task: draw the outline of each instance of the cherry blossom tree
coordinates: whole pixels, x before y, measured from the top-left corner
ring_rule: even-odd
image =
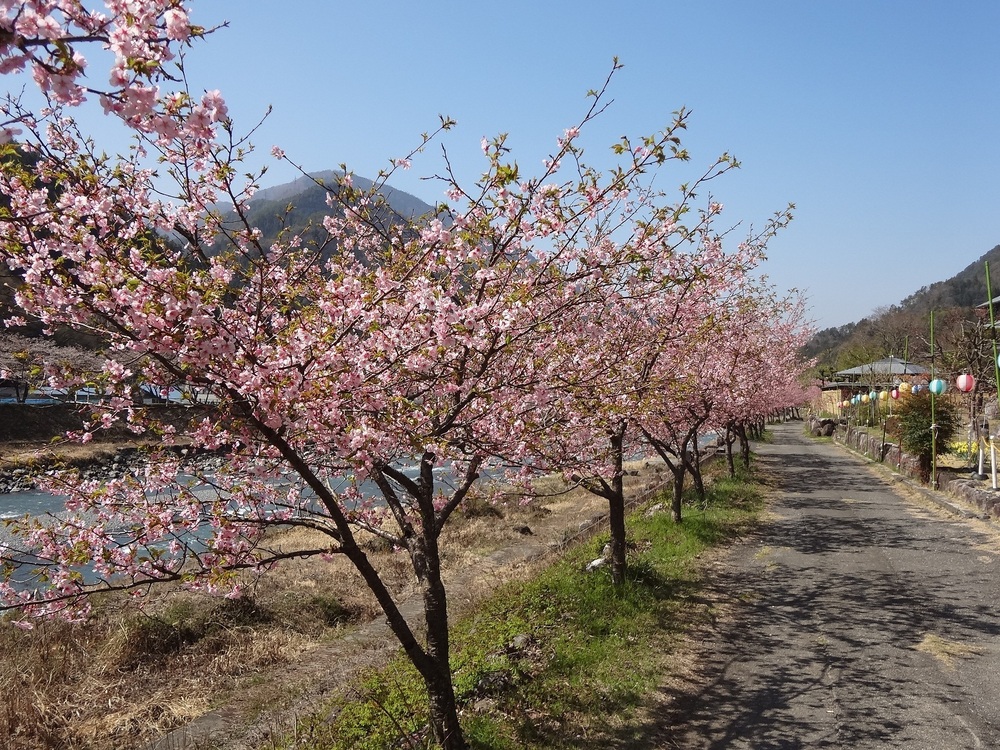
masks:
[[[672,362],[669,377],[659,378],[654,394],[647,401],[639,422],[641,432],[646,442],[665,463],[672,476],[671,514],[674,522],[679,524],[682,514],[682,501],[686,476],[690,475],[700,483],[700,470],[695,453],[699,433],[712,415],[715,395],[710,385],[713,373],[715,354],[713,337],[707,335],[694,350],[685,352],[687,357],[677,356]]]
[[[749,437],[751,432],[759,434],[769,416],[785,409],[808,402],[809,397],[802,373],[813,364],[799,354],[814,330],[806,320],[804,302],[796,293],[780,297],[765,286],[730,308],[733,335],[724,340],[730,375],[717,405],[716,429],[724,435],[730,472],[735,473],[732,445],[733,440],[739,441],[742,464],[749,467],[750,457]],[[770,314],[762,315],[760,310],[768,310]]]
[[[651,334],[646,384],[634,418],[646,442],[664,460],[673,477],[672,515],[675,522],[680,522],[685,478],[690,475],[700,496],[705,494],[700,467],[699,434],[719,431],[720,405],[726,404],[733,382],[753,351],[768,347],[763,339],[782,316],[782,307],[765,280],[756,274],[769,240],[790,221],[790,209],[774,216],[760,232],[752,233],[731,256],[720,253],[721,237],[703,237],[703,251],[696,256],[700,272],[684,290],[683,306],[673,302],[666,306],[666,316],[647,311]]]
[[[712,226],[718,205],[691,214],[695,191],[736,165],[727,154],[673,197],[654,189],[654,177],[667,163],[688,159],[679,139],[689,115],[681,110],[661,134],[615,143],[618,165],[603,173],[586,165],[580,134],[605,106],[606,81],[579,122],[562,133],[537,177],[523,175],[502,137],[484,141],[485,174],[472,186],[459,184],[446,161],[440,180],[446,198],[430,218],[391,217],[378,189],[453,121],[447,119],[411,153],[395,160],[369,192],[357,190],[348,171],[329,191],[330,210],[319,238],[284,232],[267,244],[248,211],[262,171],[247,170],[243,162],[253,146],[235,130],[220,92],[187,92],[178,50],[208,32],[194,25],[181,2],[108,0],[105,14],[69,1],[9,3],[1,20],[0,71],[29,71],[49,104],[35,112],[11,96],[2,107],[5,148],[26,150],[31,160],[4,158],[0,187],[10,206],[0,217],[0,255],[21,283],[13,325],[36,319],[49,331],[64,327],[98,336],[112,354],[96,377],[111,400],[97,408],[79,440],[117,424],[220,454],[223,465],[192,485],[171,452],[153,455],[142,473],[101,484],[68,473],[54,480],[69,499],[63,517],[25,519],[17,526],[21,542],[4,547],[0,607],[20,609],[24,626],[39,615],[83,619],[93,591],[126,590],[140,597],[152,584],[171,581],[235,598],[247,580],[292,557],[343,555],[369,587],[426,686],[434,739],[444,748],[464,748],[449,660],[447,593],[441,577],[441,534],[486,472],[561,470],[608,496],[621,565],[625,564],[622,465],[641,395],[700,309],[688,301],[702,286],[718,297],[732,277]],[[365,538],[381,538],[408,556],[424,602],[421,622],[408,621],[366,552]],[[178,383],[211,395],[214,406],[183,427],[135,404],[135,382]],[[70,113],[90,96],[136,134],[131,152],[111,159],[80,131]],[[114,54],[108,87],[92,89],[83,52],[87,44],[102,44]],[[291,527],[311,529],[319,540],[311,547],[287,547],[271,531]],[[50,372],[52,386],[77,384],[80,372]],[[614,341],[609,326],[636,332]]]
[[[55,373],[73,372],[82,374],[85,378],[88,373],[98,373],[103,369],[104,359],[99,354],[78,347],[57,345],[51,339],[31,337],[15,334],[0,334],[0,378],[14,383],[16,400],[21,403],[26,401],[31,391],[47,384],[49,376]]]
[[[767,241],[789,220],[788,212],[779,213],[763,232],[751,238],[732,253],[722,252],[722,239],[711,228],[723,207],[712,200],[687,228],[673,218],[688,214],[693,191],[689,185],[669,216],[650,234],[650,225],[640,222],[623,244],[630,262],[618,269],[619,275],[604,273],[605,284],[598,305],[584,312],[585,326],[561,336],[575,355],[559,366],[559,377],[550,385],[566,415],[554,421],[543,442],[532,444],[532,466],[561,471],[567,480],[609,501],[610,565],[613,582],[623,583],[626,571],[625,502],[623,481],[625,457],[644,450],[643,437],[651,439],[650,429],[656,431],[659,448],[670,443],[666,431],[681,423],[662,420],[668,411],[677,418],[692,402],[679,399],[685,380],[697,378],[693,362],[712,345],[710,330],[731,291],[747,281],[749,272],[761,261]],[[695,186],[699,187],[733,165],[722,159]],[[691,430],[692,435],[706,418],[702,416]],[[691,464],[679,465],[679,477]]]

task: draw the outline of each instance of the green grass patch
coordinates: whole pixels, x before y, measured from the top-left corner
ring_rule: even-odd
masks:
[[[481,750],[525,748],[596,748],[629,741],[629,721],[642,709],[663,675],[664,654],[696,617],[691,615],[701,585],[700,556],[709,548],[729,542],[755,521],[763,505],[762,491],[750,478],[709,477],[707,501],[688,504],[681,524],[671,522],[667,500],[662,511],[648,513],[649,506],[639,509],[628,519],[629,549],[627,582],[614,587],[607,567],[584,573],[586,563],[600,554],[607,535],[580,543],[530,581],[510,584],[453,625],[453,671],[463,727],[471,747]],[[317,750],[433,747],[426,726],[426,703],[420,678],[402,657],[385,668],[367,675],[349,698],[339,699],[320,713],[300,721],[294,732],[272,745],[275,750]]]

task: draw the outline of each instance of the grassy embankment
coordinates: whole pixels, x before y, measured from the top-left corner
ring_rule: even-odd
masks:
[[[687,507],[683,523],[673,524],[666,510],[650,513],[643,507],[629,518],[630,570],[627,585],[613,588],[607,568],[584,574],[583,567],[604,547],[605,535],[577,546],[531,581],[509,584],[455,624],[453,638],[455,683],[463,707],[462,720],[472,748],[499,750],[519,748],[592,748],[640,746],[651,695],[664,676],[685,632],[698,627],[716,606],[699,596],[704,572],[704,553],[737,537],[757,519],[763,503],[761,487],[745,476],[734,481],[717,473],[710,483],[708,502]],[[388,747],[421,748],[430,747],[419,678],[402,658],[384,668],[371,671],[351,694],[298,721],[294,731],[270,743],[274,750],[380,749]]]

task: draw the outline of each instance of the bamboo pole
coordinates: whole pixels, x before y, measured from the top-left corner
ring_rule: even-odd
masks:
[[[997,387],[997,392],[998,406],[1000,406],[1000,361],[998,361],[998,349],[991,283],[990,279],[989,262],[984,261],[985,269],[989,313],[990,319],[994,369],[995,373],[995,383]],[[991,449],[991,466],[992,488],[997,489],[996,453],[993,444],[992,432],[989,437]]]
[[[908,335],[904,335],[904,346],[903,369],[903,373],[900,375],[907,375],[908,363]],[[902,442],[900,438],[898,448],[897,467],[898,471],[902,471],[902,459],[903,457]],[[911,388],[912,387],[912,383],[908,382]],[[900,381],[904,380],[901,376]]]
[[[936,412],[936,397],[933,389],[929,388],[930,392],[931,406],[931,435],[932,439],[931,450],[931,487],[937,489],[936,466],[937,435]],[[930,383],[935,379],[935,370],[934,366],[935,360],[934,335],[934,311],[930,312],[930,338],[931,360],[931,374]]]

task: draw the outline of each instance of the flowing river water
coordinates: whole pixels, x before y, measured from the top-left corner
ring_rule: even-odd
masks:
[[[26,515],[37,516],[59,512],[64,509],[65,497],[38,490],[27,490],[14,493],[0,494],[0,521],[17,518]]]

